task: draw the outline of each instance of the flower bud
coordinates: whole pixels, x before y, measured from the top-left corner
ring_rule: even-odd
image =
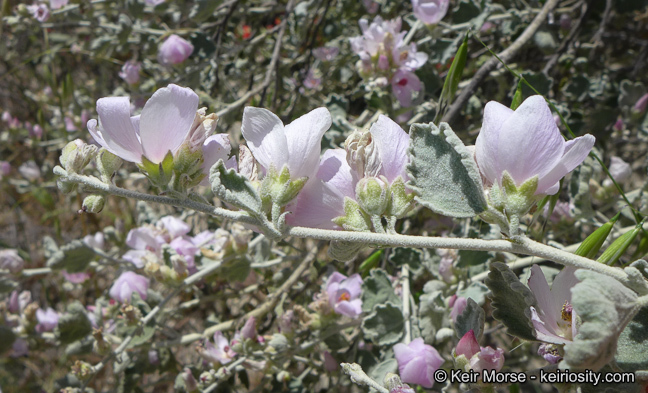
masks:
[[[191,371],[189,368],[185,368],[182,373],[181,375],[185,385],[185,391],[190,393],[198,390],[198,384]]]
[[[135,85],[139,83],[140,77],[139,72],[142,64],[134,60],[128,60],[123,66],[120,72],[119,71],[119,76],[129,84],[131,85]]]
[[[102,181],[107,183],[111,182],[115,172],[119,169],[123,162],[121,158],[115,155],[102,147],[99,152],[97,156],[96,162],[97,168],[100,172]]]
[[[105,197],[100,195],[89,195],[84,199],[81,211],[79,212],[90,213],[99,213],[103,210],[105,203]]]
[[[386,214],[393,217],[402,218],[412,207],[412,202],[414,198],[414,194],[406,191],[405,183],[399,175],[392,183],[390,187],[391,197],[389,205]]]
[[[191,55],[194,49],[193,45],[191,43],[175,34],[171,34],[159,48],[158,55],[158,61],[164,65],[175,65],[183,62]]]
[[[291,180],[290,173],[287,165],[284,165],[281,172],[277,172],[275,168],[271,167],[266,176],[262,182],[260,191],[261,197],[266,203],[269,202],[279,206],[285,206],[295,198],[305,185],[308,178],[304,177],[293,180]]]
[[[80,172],[86,167],[97,151],[97,147],[92,145],[88,145],[80,139],[76,139],[75,141],[70,142],[65,146],[59,159],[61,164],[66,171],[73,173]]]
[[[383,181],[374,177],[360,179],[356,187],[356,199],[363,210],[370,215],[375,216],[382,216],[387,208],[390,201],[389,194],[389,186]]]
[[[648,93],[643,95],[643,96],[639,98],[633,107],[633,112],[637,114],[641,114],[646,111],[646,109],[648,105]]]
[[[213,113],[206,115],[207,108],[200,108],[196,113],[196,116],[185,141],[188,142],[190,150],[194,151],[202,149],[202,147],[206,139],[210,137],[214,132],[216,128],[218,120],[217,114]]]
[[[372,227],[371,221],[367,214],[363,211],[358,203],[349,197],[345,197],[344,207],[345,215],[337,217],[333,220],[333,222],[346,230],[357,231],[370,231]]]
[[[366,177],[378,176],[382,165],[376,144],[373,143],[372,134],[366,130],[364,131],[355,131],[345,140],[345,148],[347,157],[347,161],[353,170],[361,176]]]
[[[3,269],[9,270],[10,272],[15,274],[21,272],[24,266],[24,261],[18,254],[17,250],[11,249],[6,249],[4,250],[0,250],[0,268]]]

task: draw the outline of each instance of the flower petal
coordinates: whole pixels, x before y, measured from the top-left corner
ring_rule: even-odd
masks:
[[[555,301],[545,277],[541,269],[538,265],[533,265],[531,269],[531,273],[527,284],[535,296],[540,310],[540,313],[543,317],[544,322],[553,327],[557,327],[557,323],[555,310],[559,309],[563,305],[557,303]]]
[[[565,344],[570,342],[570,341],[556,334],[554,329],[540,318],[535,308],[531,307],[532,321],[534,327],[536,331],[536,338],[540,341],[557,344]]]
[[[246,107],[244,110],[241,131],[242,135],[246,139],[248,146],[255,158],[263,168],[267,170],[273,164],[279,171],[288,161],[288,149],[282,121],[273,113],[266,109],[253,107]]]
[[[499,183],[503,169],[500,165],[499,156],[499,144],[501,127],[514,112],[509,108],[495,101],[490,101],[485,105],[482,127],[475,143],[475,159],[478,164],[481,173],[490,184]]]
[[[101,135],[101,139],[106,143],[105,147],[115,154],[128,161],[135,162],[141,162],[142,148],[137,137],[136,131],[131,121],[130,112],[130,102],[128,97],[108,97],[97,100],[97,111],[99,115]],[[87,123],[94,138],[97,129],[92,130],[94,124]],[[102,143],[96,138],[97,142]]]
[[[146,103],[141,113],[140,126],[140,133],[144,154],[149,160],[155,163],[161,162],[169,151],[174,152],[186,138],[195,117],[199,102],[197,94],[190,89],[171,84],[167,88],[158,89]]]
[[[538,186],[536,194],[550,194],[549,192],[565,175],[573,170],[583,162],[593,147],[596,139],[591,135],[587,134],[564,143],[564,154],[554,165],[549,171],[539,178]]]
[[[385,176],[390,183],[394,181],[399,176],[406,176],[402,179],[407,181],[406,172],[406,166],[409,159],[408,151],[409,145],[409,135],[395,122],[386,116],[380,115],[377,122],[373,124],[370,130],[372,138],[378,149],[382,163],[381,174]]]
[[[331,127],[332,121],[328,109],[322,107],[314,110],[300,117],[285,127],[284,132],[288,149],[288,166],[290,170],[291,178],[308,177],[314,177],[320,157],[322,135]]]

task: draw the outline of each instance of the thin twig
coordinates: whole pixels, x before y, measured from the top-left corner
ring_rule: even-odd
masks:
[[[481,66],[473,77],[470,83],[459,95],[452,104],[441,121],[451,123],[459,113],[468,100],[475,92],[480,84],[489,74],[493,70],[498,66],[499,62],[497,58],[493,57]],[[505,62],[513,58],[522,47],[531,39],[542,24],[550,11],[556,6],[559,0],[548,0],[534,19],[519,37],[506,49],[498,55],[501,60]]]
[[[573,26],[568,35],[563,41],[560,46],[552,56],[546,64],[542,72],[548,75],[557,63],[561,55],[568,49],[570,44],[576,37],[580,31],[583,23],[589,13],[590,9],[587,2],[583,1],[581,8],[581,13],[579,18],[574,26]]]

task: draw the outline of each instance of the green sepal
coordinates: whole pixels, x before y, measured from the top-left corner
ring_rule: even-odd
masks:
[[[144,156],[141,157],[142,161],[140,164],[137,164],[139,169],[144,173],[155,186],[165,190],[167,187],[173,175],[173,156],[170,150],[164,158],[162,162],[158,163],[154,163]]]
[[[408,193],[406,190],[405,183],[401,176],[398,176],[392,183],[390,187],[391,195],[390,202],[386,211],[386,215],[401,218],[413,207],[412,203],[414,199],[414,193]]]
[[[121,158],[110,152],[103,147],[99,152],[96,159],[96,166],[100,173],[102,181],[107,183],[111,182],[115,172],[119,169],[123,162]]]
[[[519,186],[516,186],[515,182],[511,176],[507,171],[504,171],[502,178],[502,184],[505,194],[505,200],[504,204],[507,213],[523,215],[541,198],[535,194],[538,184],[538,176],[534,176],[533,178],[527,180]]]
[[[618,213],[617,215],[597,229],[585,239],[573,254],[592,259],[596,256],[602,246],[610,233],[614,225],[619,218],[621,213]]]
[[[618,261],[618,260],[626,251],[629,247],[634,241],[642,229],[643,221],[633,229],[627,232],[615,240],[602,254],[597,261],[608,265],[611,265]]]
[[[266,176],[261,183],[260,194],[265,206],[273,204],[283,207],[292,201],[302,189],[308,180],[308,176],[296,179],[291,179],[290,173],[288,168],[285,164],[279,173],[272,165]]]
[[[367,232],[371,231],[372,225],[370,217],[363,211],[358,203],[349,197],[345,197],[344,206],[345,215],[337,217],[332,220],[333,222],[346,230]]]
[[[187,143],[184,143],[178,150],[175,158],[173,162],[174,171],[178,174],[185,174],[192,176],[202,172],[202,165],[204,161],[203,153],[201,149],[199,149],[192,151]]]

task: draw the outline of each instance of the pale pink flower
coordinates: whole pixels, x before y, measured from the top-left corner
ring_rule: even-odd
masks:
[[[185,235],[191,231],[191,227],[183,221],[173,216],[165,216],[160,218],[158,222],[166,230],[169,235],[171,239],[181,236]]]
[[[70,117],[66,116],[64,119],[65,128],[67,132],[72,132],[77,131],[77,128],[75,124],[73,119]]]
[[[49,0],[50,6],[53,10],[61,8],[68,4],[69,0]]]
[[[339,367],[339,365],[335,358],[333,357],[329,351],[324,351],[323,354],[323,359],[324,369],[329,372],[331,372],[336,371]]]
[[[18,172],[28,180],[31,181],[35,181],[39,179],[41,175],[40,169],[36,163],[32,160],[31,160],[21,165],[18,169]]]
[[[246,339],[255,340],[257,339],[256,322],[256,318],[254,317],[250,317],[246,322],[242,329],[241,330],[240,334],[242,339]]]
[[[139,83],[140,77],[139,73],[141,68],[141,63],[134,60],[130,60],[125,62],[120,72],[119,71],[119,76],[129,84],[132,85]]]
[[[471,328],[460,340],[456,347],[455,352],[457,356],[464,355],[469,362],[470,368],[474,371],[480,373],[484,370],[491,370],[500,371],[504,363],[503,349],[500,348],[494,349],[490,347],[480,347]]]
[[[48,20],[50,16],[49,8],[43,2],[38,4],[29,5],[25,8],[31,13],[34,18],[40,22],[44,22]]]
[[[22,338],[19,338],[13,343],[12,348],[12,354],[10,355],[12,358],[16,358],[28,355],[29,351],[29,346],[28,341]]]
[[[559,181],[568,173],[582,163],[594,145],[595,138],[588,134],[565,142],[557,127],[550,109],[542,96],[537,95],[527,98],[515,111],[492,100],[485,107],[482,127],[475,144],[475,158],[482,175],[489,184],[497,183],[501,185],[502,177],[506,170],[518,186],[534,177],[538,177],[536,195],[545,194],[553,195],[559,191]]]
[[[62,273],[66,281],[70,282],[73,284],[79,284],[84,282],[90,278],[90,274],[89,274],[85,272],[73,273],[69,273],[63,269]]]
[[[52,308],[48,308],[45,310],[39,308],[36,312],[36,316],[38,323],[36,326],[36,331],[40,333],[51,331],[55,329],[58,323],[59,317],[58,313],[54,310]]]
[[[35,124],[32,128],[30,132],[30,136],[37,138],[41,138],[43,134],[43,129],[39,124]]]
[[[120,275],[111,288],[109,292],[111,298],[123,303],[130,302],[133,293],[136,292],[139,294],[141,299],[146,300],[147,296],[147,292],[149,285],[149,280],[146,276],[139,275],[131,271],[126,271]]]
[[[97,232],[93,235],[86,235],[83,239],[83,241],[87,246],[103,250],[105,245],[104,238],[104,236],[102,232]]]
[[[310,89],[314,89],[318,88],[321,84],[321,78],[318,78],[313,70],[314,69],[309,69],[304,80],[303,84],[305,88]]]
[[[379,7],[379,3],[373,0],[362,0],[363,4],[369,14],[374,14],[377,12]]]
[[[532,322],[535,329],[536,338],[540,341],[553,344],[565,344],[571,342],[577,333],[576,314],[571,303],[571,289],[579,282],[573,273],[577,270],[569,266],[562,269],[554,279],[550,289],[541,268],[533,264],[528,282],[528,286],[536,297],[538,308],[531,307]]]
[[[465,309],[467,305],[467,298],[462,297],[458,297],[454,294],[449,305],[452,309],[450,316],[453,322],[456,323],[457,317],[462,314]]]
[[[418,384],[426,388],[431,388],[435,382],[434,373],[445,362],[436,349],[431,346],[424,343],[423,339],[419,337],[415,339],[407,345],[401,343],[394,346],[393,350],[398,364],[401,380],[406,383]]]
[[[241,129],[241,133],[246,140],[249,148],[257,161],[265,171],[273,167],[279,172],[286,165],[292,179],[315,176],[321,149],[321,141],[323,134],[331,127],[331,117],[329,111],[325,108],[318,108],[304,115],[285,126],[279,118],[267,109],[251,107],[246,107],[244,111]]]
[[[425,24],[432,25],[438,24],[446,14],[449,6],[449,0],[411,0],[414,14],[419,20]]]
[[[23,268],[25,263],[23,259],[18,254],[17,250],[13,249],[5,249],[0,251],[0,269],[8,270],[12,273],[19,273]]]
[[[296,204],[290,208],[294,213],[287,216],[287,223],[292,226],[302,226],[326,229],[341,229],[330,220],[344,215],[344,203],[345,197],[356,200],[356,187],[360,179],[367,177],[384,177],[390,185],[400,176],[404,181],[408,180],[406,169],[408,162],[409,135],[403,131],[401,127],[386,116],[380,115],[377,122],[372,125],[369,131],[371,135],[371,145],[363,148],[369,155],[358,160],[367,163],[362,173],[358,173],[358,165],[350,165],[346,149],[329,149],[322,156],[318,170],[313,181],[309,181],[299,195]]]
[[[145,2],[147,5],[155,7],[156,6],[165,2],[167,0],[145,0]]]
[[[617,183],[623,182],[630,178],[632,174],[632,169],[630,165],[621,158],[613,155],[610,159],[609,171],[612,176]],[[603,181],[603,186],[608,187],[612,186],[613,184],[611,179],[607,178]]]
[[[158,61],[164,65],[175,65],[183,62],[191,55],[194,49],[193,45],[188,41],[172,33],[159,48],[158,53]]]
[[[229,341],[223,336],[222,332],[218,331],[214,335],[214,343],[207,339],[205,341],[202,348],[199,348],[199,353],[206,361],[213,363],[219,363],[224,365],[230,362],[237,355],[231,348]]]
[[[335,272],[328,278],[326,290],[328,295],[329,303],[335,313],[347,316],[353,318],[357,318],[362,312],[362,301],[360,298],[363,280],[358,273],[348,277],[338,272]]]
[[[412,94],[421,90],[422,86],[420,79],[413,72],[398,70],[393,76],[391,81],[392,90],[402,107],[408,107],[412,105]]]
[[[0,161],[0,179],[2,179],[2,177],[9,175],[11,171],[11,164],[7,161]]]
[[[94,119],[88,121],[87,125],[90,132],[97,143],[109,151],[127,161],[140,163],[143,155],[154,163],[160,163],[169,151],[173,153],[179,148],[186,138],[194,121],[199,101],[198,96],[190,89],[171,84],[165,88],[158,89],[146,103],[140,116],[130,117],[130,102],[128,97],[110,97],[99,99],[97,103],[97,111],[99,115],[99,123]]]
[[[638,99],[633,107],[633,110],[637,113],[641,113],[645,112],[648,105],[648,92]]]
[[[208,176],[200,183],[204,185],[209,185],[209,173],[212,166],[222,159],[226,168],[238,170],[237,162],[235,157],[230,157],[231,151],[231,145],[229,139],[228,134],[215,134],[208,137],[204,142],[202,148],[203,156],[204,160],[202,166],[202,170]]]

